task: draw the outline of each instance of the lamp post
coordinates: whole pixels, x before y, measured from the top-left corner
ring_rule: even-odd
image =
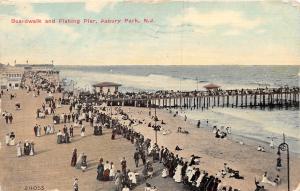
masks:
[[[157,129],[158,131],[157,126],[156,120],[157,122],[156,108],[156,104],[154,110],[155,108],[155,142],[157,145]]]
[[[110,118],[111,116],[110,124],[110,128],[112,128],[112,100],[111,98],[110,105]]]
[[[285,136],[283,133],[283,143],[281,143],[278,147],[278,151],[277,153],[280,157],[280,151],[287,151],[287,173],[288,187],[288,191],[290,191],[290,174],[289,169],[290,171],[289,162],[289,146],[285,141]]]

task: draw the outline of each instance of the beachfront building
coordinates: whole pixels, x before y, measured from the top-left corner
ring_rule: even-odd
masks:
[[[52,64],[16,64],[15,66],[18,68],[23,68],[26,72],[30,71],[34,72],[41,71],[47,72],[50,71],[54,71],[55,69],[54,65]]]
[[[24,69],[8,65],[0,65],[0,89],[17,89],[20,87],[24,73]]]
[[[54,64],[15,64],[16,68],[20,68],[24,70],[26,74],[34,74],[38,75],[43,78],[47,78],[48,82],[56,86],[57,86],[60,84],[59,71],[55,69]]]
[[[114,94],[118,93],[118,88],[122,85],[120,84],[119,84],[111,82],[100,82],[102,83],[98,83],[93,85],[94,89],[97,93],[104,94]]]

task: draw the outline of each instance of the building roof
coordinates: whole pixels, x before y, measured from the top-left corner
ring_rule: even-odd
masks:
[[[103,82],[95,84],[94,83],[93,87],[117,87],[122,85],[120,84],[119,84],[112,82]]]
[[[221,86],[211,83],[209,84],[208,84],[204,86],[203,87],[207,89],[216,89],[220,87],[221,87]]]

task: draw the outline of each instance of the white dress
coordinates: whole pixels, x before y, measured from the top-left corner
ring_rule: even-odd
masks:
[[[33,148],[31,145],[30,154],[28,155],[33,156],[34,155]]]
[[[17,151],[17,157],[21,157],[22,155],[22,149],[20,144],[19,143],[16,145]]]
[[[263,175],[262,181],[260,182],[264,183],[269,184],[273,186],[276,186],[276,183],[272,181],[271,181],[266,177],[268,176]]]
[[[182,165],[178,164],[176,168],[175,174],[173,178],[175,181],[176,182],[180,183],[182,181],[182,177],[181,173]]]
[[[136,177],[134,172],[129,172],[128,175],[130,181],[134,184],[138,183],[137,182]]]
[[[115,175],[115,166],[113,165],[111,165],[110,170],[110,174],[109,175],[110,177],[114,177]]]
[[[169,175],[168,170],[167,168],[164,168],[162,172],[162,177],[165,178]]]
[[[10,139],[9,145],[14,146],[15,144],[15,139]]]
[[[5,144],[8,145],[9,145],[10,141],[10,138],[7,134],[5,137]]]
[[[41,133],[41,129],[40,126],[37,130],[37,137],[39,137]]]
[[[201,173],[199,177],[196,181],[196,187],[199,187],[202,180],[205,174],[203,173]]]
[[[274,143],[273,138],[270,143],[270,148],[274,148]]]

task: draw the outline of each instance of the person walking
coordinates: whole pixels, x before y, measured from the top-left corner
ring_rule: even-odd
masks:
[[[78,180],[76,177],[73,184],[73,191],[79,191],[79,187]]]

